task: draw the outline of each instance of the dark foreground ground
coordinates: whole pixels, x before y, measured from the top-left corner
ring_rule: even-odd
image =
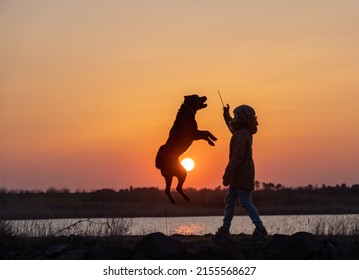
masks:
[[[212,240],[213,235],[195,236],[174,235],[169,237],[158,232],[143,236],[120,236],[98,237],[71,236],[30,238],[10,236],[0,238],[0,259],[15,260],[40,260],[44,259],[71,260],[81,260],[85,259],[100,260],[114,260],[118,259],[135,260],[157,259],[161,260],[170,259],[192,260],[221,259],[280,260],[289,259],[300,260],[305,259],[342,260],[359,259],[359,236],[315,236],[306,232],[299,232],[292,235],[272,235],[260,240],[253,240],[251,235],[235,235],[219,244],[215,244]]]

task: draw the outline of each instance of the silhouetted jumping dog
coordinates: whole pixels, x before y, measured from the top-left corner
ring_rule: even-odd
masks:
[[[176,118],[171,129],[166,143],[160,147],[156,155],[155,166],[160,170],[163,177],[165,178],[166,186],[165,192],[173,205],[175,201],[171,195],[170,189],[171,187],[173,177],[178,177],[178,184],[176,190],[182,195],[185,200],[190,201],[190,199],[182,190],[183,184],[188,173],[179,161],[179,157],[189,148],[194,140],[202,139],[207,141],[209,145],[214,146],[217,139],[215,136],[208,131],[199,131],[195,117],[197,111],[206,107],[207,107],[206,101],[208,97],[204,96],[200,97],[197,95],[184,96],[184,100],[176,116]]]

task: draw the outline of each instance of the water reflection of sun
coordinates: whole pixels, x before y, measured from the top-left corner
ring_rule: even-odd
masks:
[[[196,224],[182,224],[184,225],[180,225],[176,228],[174,230],[176,234],[189,235],[202,235],[203,233],[204,227]]]

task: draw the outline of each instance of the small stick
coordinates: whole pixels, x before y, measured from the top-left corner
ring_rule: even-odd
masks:
[[[221,102],[223,106],[224,107],[225,107],[222,97],[219,90],[217,90],[218,92],[218,94],[220,98]]]

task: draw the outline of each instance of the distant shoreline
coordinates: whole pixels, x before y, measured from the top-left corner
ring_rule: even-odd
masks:
[[[185,191],[191,198],[191,202],[185,201],[174,191],[173,196],[176,200],[176,204],[172,205],[168,200],[163,191],[156,188],[141,188],[137,189],[115,191],[110,189],[105,189],[87,193],[51,192],[44,193],[30,192],[17,193],[7,192],[0,192],[0,220],[45,219],[75,218],[106,218],[157,217],[204,216],[218,216],[223,215],[224,207],[224,198],[226,194],[226,189],[211,190],[207,189],[199,190],[189,189]],[[324,188],[319,189],[297,189],[259,190],[252,193],[253,200],[261,215],[301,215],[330,214],[359,214],[359,188]],[[236,215],[244,215],[244,211],[238,202],[236,209]]]

